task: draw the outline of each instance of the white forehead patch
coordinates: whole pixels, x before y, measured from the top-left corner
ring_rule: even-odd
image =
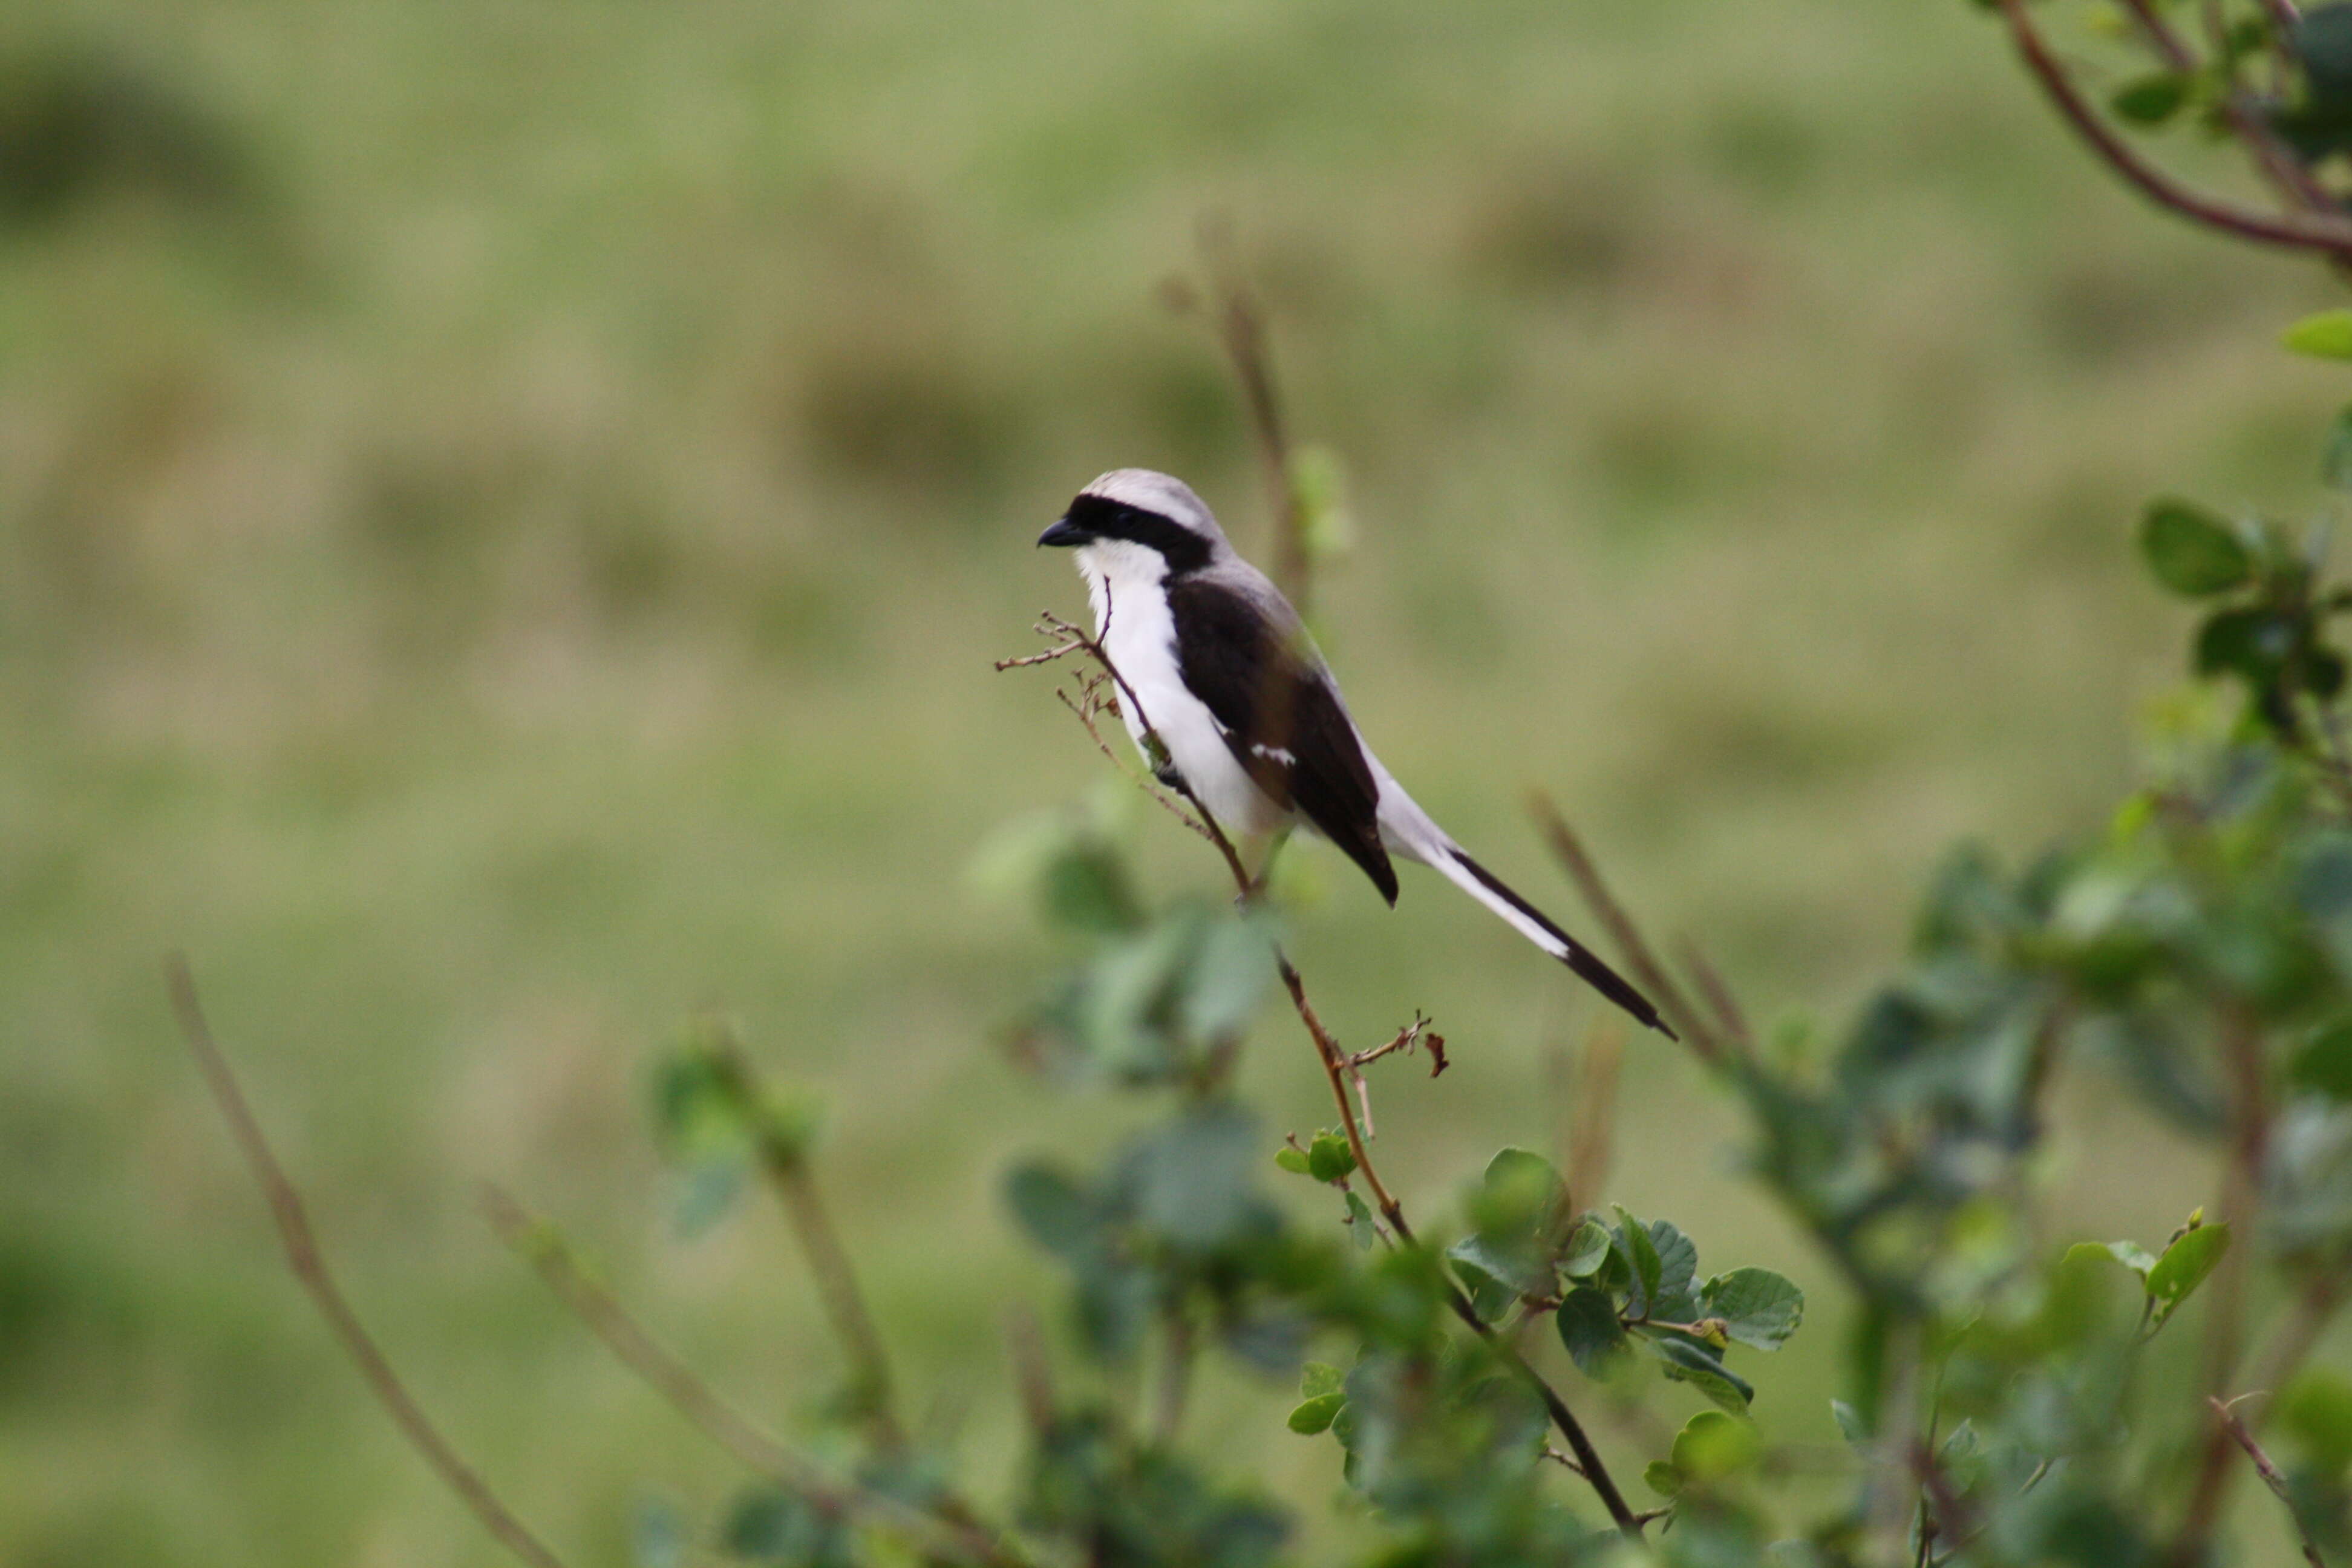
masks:
[[[1088,484],[1081,493],[1098,497],[1160,514],[1193,531],[1213,540],[1223,537],[1209,508],[1189,486],[1171,475],[1148,469],[1126,468],[1105,473]]]

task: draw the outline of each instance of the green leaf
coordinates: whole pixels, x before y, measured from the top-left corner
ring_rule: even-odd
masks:
[[[1672,1464],[1664,1460],[1653,1460],[1648,1463],[1643,1471],[1643,1480],[1653,1492],[1663,1498],[1674,1498],[1682,1489],[1682,1478]]]
[[[1685,1339],[1670,1334],[1644,1335],[1646,1347],[1663,1363],[1663,1373],[1670,1379],[1688,1383],[1724,1409],[1744,1415],[1753,1396],[1753,1386],[1727,1368],[1711,1352]]]
[[[2290,1079],[2298,1086],[2339,1101],[2352,1101],[2352,1018],[2341,1018],[2317,1027],[2290,1059],[2288,1069]]]
[[[1606,1293],[1591,1287],[1580,1287],[1569,1292],[1555,1314],[1555,1324],[1563,1344],[1580,1371],[1596,1380],[1607,1378],[1629,1348],[1629,1339],[1618,1318],[1615,1304]]]
[[[1376,1238],[1374,1221],[1370,1209],[1360,1194],[1350,1191],[1345,1194],[1347,1220],[1352,1238],[1359,1251],[1370,1251]]]
[[[1287,1426],[1292,1432],[1307,1436],[1318,1435],[1329,1428],[1346,1401],[1345,1393],[1334,1392],[1308,1398],[1294,1408],[1287,1417]]]
[[[1303,1399],[1312,1399],[1344,1392],[1345,1375],[1337,1366],[1309,1360],[1301,1368],[1299,1393]]]
[[[2352,310],[2336,308],[2307,316],[2291,326],[2282,338],[2284,346],[2294,352],[2320,358],[2341,360],[2352,359]]]
[[[1701,1306],[1707,1315],[1723,1320],[1727,1337],[1759,1349],[1775,1350],[1795,1331],[1803,1318],[1804,1296],[1795,1284],[1775,1271],[1751,1267],[1736,1269],[1708,1280],[1701,1292]]]
[[[1209,1104],[1172,1119],[1136,1146],[1130,1156],[1139,1217],[1144,1224],[1178,1246],[1210,1248],[1230,1238],[1245,1225],[1255,1205],[1256,1127],[1249,1116],[1230,1105]]]
[[[2352,1459],[2352,1382],[2330,1369],[2314,1364],[2298,1373],[2281,1393],[2273,1413],[2275,1420],[2296,1438],[2315,1468],[2331,1477],[2340,1476]]]
[[[1659,1259],[1659,1276],[1652,1314],[1683,1310],[1668,1306],[1679,1298],[1687,1298],[1695,1282],[1697,1257],[1696,1244],[1669,1221],[1651,1221],[1646,1227],[1654,1248]]]
[[[1639,1289],[1634,1307],[1636,1316],[1646,1316],[1658,1295],[1663,1265],[1649,1230],[1622,1205],[1612,1205],[1621,1221],[1617,1238]]]
[[[1254,913],[1239,919],[1216,920],[1209,925],[1192,958],[1182,994],[1182,1026],[1194,1039],[1210,1042],[1239,1033],[1250,1023],[1276,976],[1272,930],[1268,917]]]
[[[2177,1307],[2209,1276],[2225,1252],[2230,1241],[2230,1226],[2225,1222],[2213,1222],[2189,1229],[2171,1244],[2146,1276],[2147,1293],[2156,1304],[2151,1319],[2151,1331],[2164,1322]]]
[[[1557,1283],[1549,1258],[1533,1246],[1511,1246],[1475,1234],[1457,1242],[1446,1251],[1451,1260],[1496,1282],[1502,1289],[1504,1298],[1495,1316],[1522,1296],[1551,1297]]]
[[[1522,1148],[1506,1147],[1492,1156],[1482,1175],[1481,1184],[1469,1204],[1471,1221],[1481,1233],[1491,1236],[1533,1234],[1550,1220],[1564,1196],[1565,1185],[1549,1161]]]
[[[1866,1452],[1872,1441],[1869,1425],[1853,1405],[1843,1400],[1831,1399],[1830,1405],[1833,1419],[1845,1441],[1855,1449]]]
[[[1289,1173],[1305,1175],[1310,1173],[1310,1165],[1307,1154],[1304,1151],[1289,1145],[1286,1145],[1276,1150],[1274,1159],[1278,1168]]]
[[[1033,1163],[1015,1167],[1006,1178],[1005,1197],[1020,1224],[1039,1245],[1060,1257],[1069,1258],[1087,1251],[1095,1239],[1099,1222],[1093,1201],[1064,1173],[1042,1163]]]
[[[1479,1320],[1490,1323],[1501,1321],[1522,1294],[1463,1250],[1476,1247],[1477,1238],[1472,1237],[1448,1249],[1448,1256]]]
[[[2141,548],[2157,577],[2168,588],[2186,596],[2208,596],[2241,586],[2252,578],[2253,557],[2227,521],[2194,503],[2168,497],[2151,503],[2143,516]]]
[[[2087,1242],[2074,1244],[2064,1255],[2061,1262],[2071,1262],[2082,1256],[2095,1256],[2106,1258],[2123,1265],[2145,1280],[2149,1271],[2158,1262],[2157,1257],[2127,1239],[2102,1244]]]
[[[1754,1424],[1716,1409],[1693,1415],[1674,1440],[1671,1451],[1672,1467],[1684,1478],[1701,1480],[1717,1479],[1748,1468],[1762,1458],[1763,1439]]]
[[[2139,78],[2118,89],[2110,100],[2110,107],[2119,118],[2144,126],[2159,126],[2172,118],[2186,101],[2190,82],[2185,75],[2170,72],[2161,72]]]
[[[1608,1230],[1595,1221],[1587,1219],[1580,1222],[1569,1238],[1561,1258],[1560,1268],[1572,1279],[1590,1279],[1603,1268],[1610,1254],[1612,1244]]]
[[[1344,1179],[1356,1170],[1356,1160],[1348,1141],[1339,1133],[1327,1131],[1318,1132],[1311,1141],[1307,1154],[1308,1172],[1318,1181],[1330,1183]]]

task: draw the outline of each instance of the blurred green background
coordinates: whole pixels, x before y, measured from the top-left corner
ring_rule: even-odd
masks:
[[[1144,463],[1190,477],[1252,549],[1266,526],[1248,434],[1214,346],[1160,298],[1217,210],[1267,303],[1296,426],[1344,462],[1360,544],[1321,584],[1322,638],[1385,762],[1496,869],[1583,926],[1517,809],[1528,784],[1554,790],[1638,909],[1703,941],[1759,1013],[1836,1018],[1903,944],[1912,895],[1949,840],[1980,834],[2011,857],[2097,823],[2130,777],[2139,714],[2177,679],[2184,626],[2129,558],[2130,519],[2154,490],[2309,510],[2318,432],[2342,378],[2275,350],[2276,328],[2329,294],[2314,268],[2230,248],[2143,212],[2065,139],[1982,16],[1948,4],[739,4],[614,0],[55,0],[0,11],[0,1560],[16,1565],[494,1563],[499,1555],[393,1436],[300,1299],[168,1023],[157,961],[182,946],[366,1317],[460,1444],[575,1563],[621,1563],[643,1499],[711,1504],[736,1477],[562,1318],[472,1214],[471,1180],[494,1174],[569,1226],[658,1330],[757,1410],[796,1421],[835,1389],[835,1359],[772,1213],[684,1242],[642,1116],[645,1058],[692,1007],[730,1009],[771,1065],[831,1102],[824,1171],[924,1424],[989,1488],[1012,1464],[1002,1304],[1055,1305],[1058,1279],[1003,1223],[997,1183],[1016,1152],[1094,1147],[1140,1107],[1048,1090],[1003,1059],[996,1034],[1055,958],[1029,913],[976,892],[965,867],[999,824],[1097,790],[1106,770],[1034,674],[994,675],[1040,607],[1082,601],[1034,533],[1097,470]],[[1583,1039],[1596,1005],[1497,922],[1417,872],[1395,913],[1321,848],[1293,951],[1341,1037],[1368,1045],[1423,1007],[1453,1042],[1454,1071],[1381,1082],[1381,1158],[1415,1211],[1441,1216],[1496,1143],[1551,1144],[1567,1108],[1551,1058]],[[1685,1060],[1634,1041],[1610,1197],[1680,1221],[1713,1264],[1771,1263],[1815,1291],[1815,1313],[1757,1406],[1775,1434],[1823,1444],[1839,1307],[1826,1273],[1738,1184],[1727,1115]],[[2078,1083],[2049,1182],[2053,1231],[2159,1238],[2211,1188],[2207,1169],[2094,1076]],[[1190,1435],[1320,1520],[1338,1459],[1280,1427],[1286,1394],[1219,1373]],[[1276,1123],[1311,1129],[1328,1109],[1296,1025],[1270,1012],[1245,1071]],[[1139,803],[1133,822],[1161,890],[1216,887],[1215,863]]]

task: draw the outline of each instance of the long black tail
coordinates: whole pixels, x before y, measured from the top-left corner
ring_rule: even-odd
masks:
[[[1609,1000],[1643,1026],[1665,1035],[1670,1040],[1679,1038],[1645,995],[1591,951],[1567,935],[1559,927],[1456,846],[1450,848],[1451,858],[1472,880],[1454,879],[1475,896],[1491,895],[1480,899]]]

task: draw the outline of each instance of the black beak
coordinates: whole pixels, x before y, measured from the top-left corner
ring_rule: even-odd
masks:
[[[1079,546],[1091,541],[1097,536],[1082,526],[1075,523],[1066,516],[1046,529],[1036,542],[1038,545],[1063,548]]]

